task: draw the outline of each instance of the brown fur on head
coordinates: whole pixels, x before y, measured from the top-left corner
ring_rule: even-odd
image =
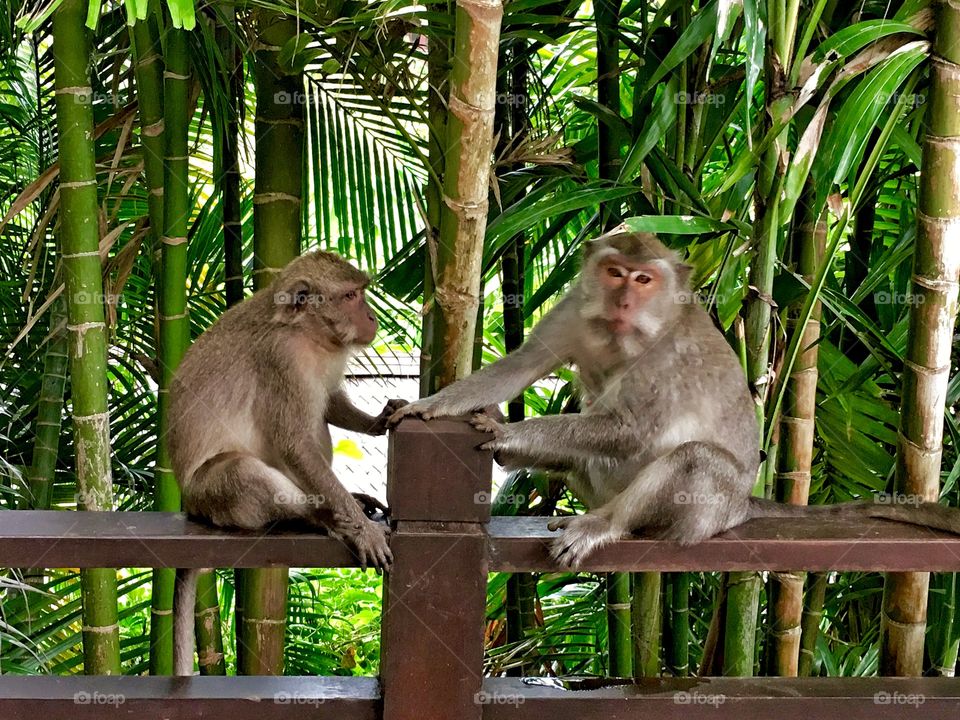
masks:
[[[338,346],[365,345],[372,341],[377,329],[376,321],[365,299],[365,290],[370,281],[367,275],[339,256],[329,252],[315,251],[296,258],[287,265],[274,281],[271,289],[275,307],[274,320],[285,325],[298,327],[318,338],[325,338]]]
[[[613,231],[586,244],[580,282],[583,295],[582,314],[617,337],[639,335],[652,338],[672,322],[682,305],[689,302],[689,281],[690,267],[681,262],[675,252],[667,248],[654,234]]]

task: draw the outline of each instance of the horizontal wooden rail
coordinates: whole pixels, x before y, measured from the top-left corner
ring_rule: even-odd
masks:
[[[232,720],[314,720],[325,717],[340,720],[378,720],[382,705],[377,678],[352,677],[272,677],[262,676],[224,677],[94,676],[8,676],[0,677],[0,718],[8,720],[101,720],[108,718],[191,720],[198,718],[228,718]]]
[[[852,522],[823,517],[799,519],[757,519],[694,546],[682,547],[676,543],[638,538],[625,539],[600,549],[589,558],[590,571],[796,570],[889,571],[960,571],[960,536],[896,522],[871,519]],[[557,534],[547,530],[547,518],[493,517],[489,524],[491,570],[518,572],[557,570],[557,565],[549,556],[549,546]]]
[[[257,533],[214,529],[189,520],[180,513],[130,512],[0,511],[0,561],[7,567],[357,567],[356,559],[343,544],[315,531],[282,530]],[[872,520],[854,523],[822,518],[797,520],[758,519],[698,545],[684,548],[675,543],[639,538],[621,540],[597,551],[588,564],[591,571],[802,570],[889,571],[960,571],[960,537],[895,522]],[[549,547],[556,534],[548,531],[546,518],[493,517],[486,527],[490,570],[516,572],[559,570],[549,555]]]
[[[926,720],[956,720],[960,711],[960,682],[947,678],[667,678],[593,689],[564,689],[527,684],[520,678],[487,678],[474,699],[485,720],[622,720],[651,716],[661,720],[739,720],[756,717],[796,720],[837,716],[847,720],[880,720],[910,717]],[[162,718],[173,720],[228,717],[232,720],[292,720],[326,718],[341,720],[374,720],[380,717],[382,703],[376,678],[254,677],[28,677],[6,676],[0,679],[0,716],[5,720],[99,720],[103,718]]]
[[[912,718],[919,720],[955,720],[960,714],[960,683],[951,678],[669,678],[644,680],[639,683],[592,690],[568,690],[526,685],[522,679],[500,678],[486,680],[483,687],[483,720],[625,720],[637,718],[655,718],[659,720],[742,720],[753,718],[775,718],[779,720],[810,720],[824,718],[841,718],[845,720],[878,720]]]
[[[176,567],[353,567],[359,564],[343,543],[315,531],[279,530],[256,532],[217,529],[190,520],[182,513],[136,512],[0,511],[0,563],[7,567],[147,567],[151,568]]]

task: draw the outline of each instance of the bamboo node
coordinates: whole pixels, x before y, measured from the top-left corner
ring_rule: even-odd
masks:
[[[953,75],[955,78],[960,77],[960,65],[936,53],[931,53],[931,62],[935,69],[942,71],[946,74]],[[953,2],[952,0],[941,0],[941,2],[950,6],[956,11],[960,7],[960,3]]]
[[[144,135],[150,137],[155,137],[160,135],[164,130],[165,124],[162,118],[157,121],[141,128],[141,133]]]
[[[924,448],[916,442],[909,438],[900,430],[898,433],[898,437],[902,445],[916,454],[928,458],[939,457],[942,453],[942,445],[939,441],[932,448]]]
[[[189,80],[191,76],[188,74],[181,74],[168,70],[164,70],[163,77],[167,79],[183,81]]]
[[[71,95],[83,98],[88,96],[92,96],[92,87],[88,85],[89,86],[72,86],[59,88],[55,89],[55,95]]]
[[[272,203],[273,202],[291,202],[299,205],[302,201],[300,197],[291,194],[279,192],[268,192],[264,193],[255,194],[252,201],[255,205]]]
[[[94,422],[108,419],[110,413],[106,412],[96,413],[88,415],[82,415],[74,414],[72,417],[75,422],[86,422],[90,421]]]
[[[68,182],[60,182],[60,189],[70,189],[94,186],[97,184],[95,179],[88,179],[88,180]]]
[[[107,635],[118,629],[118,624],[115,623],[107,626],[96,626],[82,625],[82,632]]]
[[[169,315],[160,314],[158,318],[162,321],[169,321],[183,319],[187,317],[187,312],[182,313]]]
[[[916,374],[928,377],[933,377],[944,374],[948,374],[950,370],[950,365],[941,366],[932,368],[915,363],[910,360],[905,358],[904,361],[904,366],[908,368]]]
[[[184,244],[187,242],[187,237],[183,236],[169,236],[165,235],[161,237],[161,243],[167,245],[172,246],[176,246]]]
[[[153,53],[141,58],[136,64],[139,67],[144,67],[162,58],[159,53]]]
[[[85,257],[91,257],[95,256],[99,258],[100,254],[99,249],[94,251],[86,251],[74,253],[61,253],[61,258],[65,259],[69,259]]]
[[[943,292],[947,293],[958,288],[960,285],[957,281],[945,280],[937,278],[932,278],[915,274],[911,278],[914,283],[920,286],[933,291]]]
[[[165,610],[158,609],[154,608],[151,608],[151,614],[157,616],[168,616],[173,614],[173,611],[169,609]]]
[[[299,118],[282,118],[274,119],[258,116],[257,116],[254,122],[270,125],[290,125],[298,128],[303,126],[303,120]]]
[[[459,117],[466,113],[494,115],[495,107],[493,106],[486,108],[471,104],[451,93],[449,100],[449,110]]]
[[[895,627],[911,630],[926,626],[926,620],[915,622],[901,622],[893,619],[885,612],[882,617],[884,622]]]
[[[157,186],[159,187],[152,188],[149,192],[149,194],[158,197],[164,197],[164,186]]]

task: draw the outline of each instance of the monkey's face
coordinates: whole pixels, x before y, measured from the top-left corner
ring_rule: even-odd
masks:
[[[374,339],[378,326],[374,315],[367,302],[365,295],[366,283],[332,284],[328,282],[324,292],[320,292],[306,280],[300,280],[273,295],[277,310],[275,317],[278,321],[326,345],[341,347],[353,345],[367,345]]]
[[[651,321],[658,315],[655,311],[660,299],[671,291],[669,280],[665,275],[663,263],[658,261],[641,261],[619,254],[607,254],[598,261],[595,267],[596,279],[602,295],[602,318],[610,332],[616,336],[626,336],[638,330],[650,329]]]

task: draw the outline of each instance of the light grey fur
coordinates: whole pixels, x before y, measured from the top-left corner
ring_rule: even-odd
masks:
[[[515,397],[541,377],[568,363],[578,367],[582,390],[582,413],[543,417],[505,425],[481,415],[473,423],[496,437],[484,446],[495,451],[500,462],[515,467],[567,467],[573,472],[571,487],[590,508],[587,514],[554,520],[550,528],[564,530],[552,546],[552,554],[567,566],[577,566],[598,547],[638,530],[690,546],[758,515],[790,517],[820,511],[810,508],[798,509],[750,497],[760,463],[759,436],[754,403],[737,357],[703,308],[693,302],[687,279],[689,270],[651,234],[616,233],[594,241],[588,248],[579,282],[534,328],[528,340],[516,351],[474,374],[402,409],[389,420],[393,425],[405,416],[434,417],[460,415]],[[628,335],[612,333],[605,321],[605,294],[597,278],[599,259],[613,255],[666,269],[663,289],[635,312]],[[881,516],[960,532],[960,518],[936,506],[903,512],[903,508],[867,503],[839,506],[860,516]]]
[[[273,284],[225,313],[186,353],[171,385],[166,439],[186,511],[215,525],[255,530],[283,520],[300,520],[326,529],[356,552],[361,564],[388,567],[392,559],[385,525],[368,520],[358,500],[344,488],[331,469],[332,451],[328,423],[372,435],[386,432],[386,419],[404,403],[391,400],[377,418],[354,407],[341,388],[345,364],[358,345],[370,341],[377,326],[361,294],[368,281],[365,275],[335,254],[316,252],[297,258],[281,272]],[[178,581],[175,641],[177,674],[189,674],[193,665],[193,601],[197,573],[188,570]]]

